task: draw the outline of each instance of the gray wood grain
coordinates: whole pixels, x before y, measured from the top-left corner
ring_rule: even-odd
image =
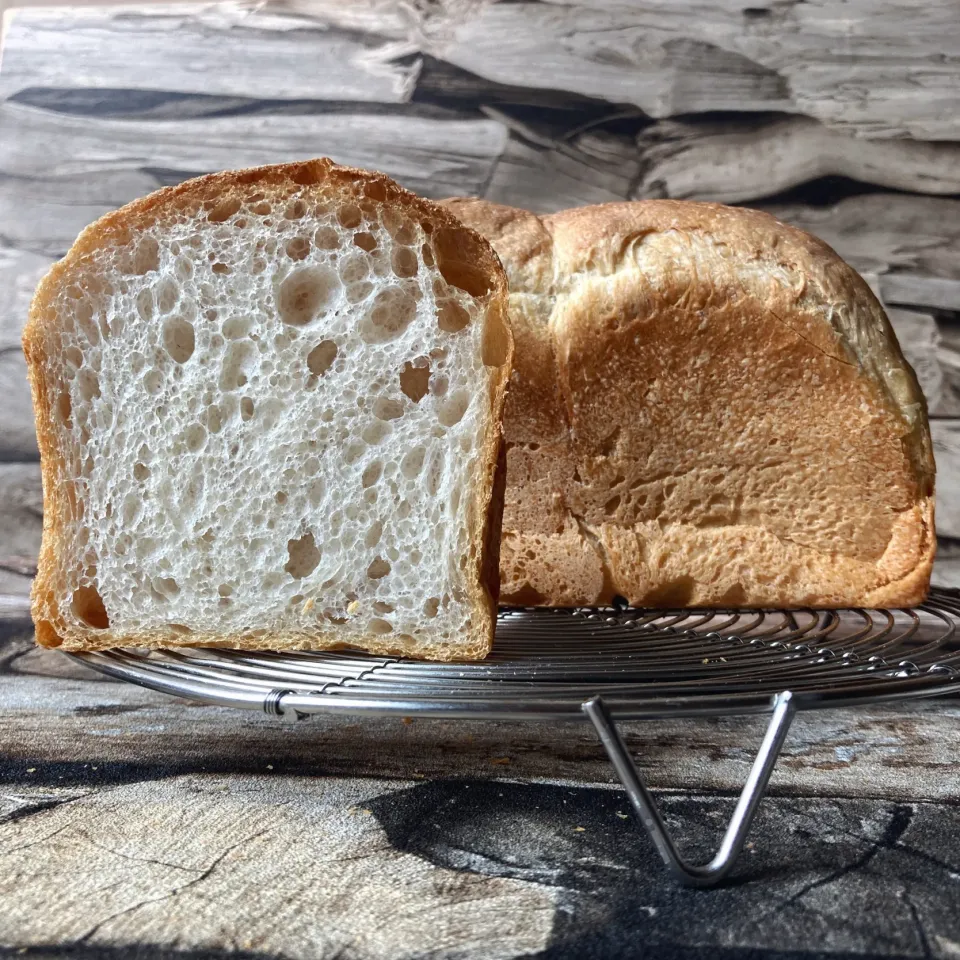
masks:
[[[0,558],[0,567],[19,573],[28,573],[38,554],[42,529],[42,492],[39,463],[0,463]]]
[[[949,321],[939,320],[935,312],[888,307],[887,312],[907,360],[913,366],[928,404],[929,414],[934,417],[960,417],[960,358],[956,345],[958,334],[957,325]]]
[[[848,198],[825,207],[802,204],[756,204],[781,219],[814,233],[833,247],[860,272],[873,278],[883,300],[889,304],[933,306],[954,311],[960,307],[960,200],[900,194],[872,193]]]
[[[960,498],[956,495],[960,487],[960,421],[952,420],[935,420],[930,423],[937,468],[937,509],[936,520],[937,530],[940,535],[950,538],[960,538]]]
[[[380,38],[330,29],[322,22],[301,17],[278,17],[248,5],[175,3],[142,8],[22,9],[15,11],[5,39],[3,71],[0,77],[0,97],[7,98],[32,87],[159,89],[184,93],[301,98],[398,103],[409,100],[420,65],[395,63]]]
[[[65,115],[9,103],[0,106],[0,234],[10,246],[46,256],[62,255],[82,228],[104,213],[169,182],[217,170],[323,156],[345,164],[382,170],[417,192],[434,197],[481,193],[506,145],[506,129],[494,120],[444,121],[416,117],[321,114],[301,116],[277,114],[183,120],[177,123],[155,120],[109,120]]]
[[[882,6],[855,6],[836,0],[813,3],[761,1],[749,8],[733,0],[705,5],[693,0],[645,6],[614,1],[589,3],[519,3],[478,5],[466,13],[461,3],[445,4],[451,24],[440,30],[439,14],[432,19],[440,38],[428,48],[436,55],[474,73],[506,84],[569,91],[619,103],[634,103],[654,118],[721,110],[778,110],[802,114],[873,137],[907,136],[930,140],[960,140],[960,68],[954,54],[960,44],[960,23],[953,0]],[[380,12],[368,6],[370,25]]]
[[[932,143],[909,140],[866,140],[807,118],[793,117],[770,122],[685,123],[665,120],[643,130],[636,140],[642,157],[643,172],[631,197],[635,198],[660,197],[736,203],[780,193],[816,178],[838,175],[889,188],[922,193],[950,195],[960,192],[960,144]]]
[[[37,460],[39,456],[34,431],[32,410],[26,376],[26,367],[20,345],[20,336],[34,288],[50,263],[49,258],[5,248],[0,240],[0,395],[5,399],[0,408],[0,461]],[[4,227],[0,222],[0,237]]]

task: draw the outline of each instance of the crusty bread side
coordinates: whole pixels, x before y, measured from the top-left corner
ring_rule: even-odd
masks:
[[[39,643],[69,650],[195,645],[281,650],[354,646],[377,652],[440,659],[483,657],[492,643],[496,606],[496,549],[500,509],[494,485],[501,448],[501,415],[512,352],[503,272],[489,244],[440,207],[408,193],[386,177],[317,160],[206,176],[160,191],[104,217],[87,229],[39,285],[24,336],[44,477],[44,534],[32,602]]]
[[[860,277],[826,244],[761,212],[702,203],[645,201],[573,209],[547,217],[471,199],[453,199],[446,206],[491,241],[507,271],[517,351],[505,415],[508,473],[501,555],[502,600],[525,604],[570,605],[604,603],[618,595],[646,606],[895,606],[918,603],[926,596],[934,553],[934,469],[925,402],[880,304]]]

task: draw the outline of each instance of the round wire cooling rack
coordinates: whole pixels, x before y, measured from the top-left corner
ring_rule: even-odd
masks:
[[[911,610],[764,611],[502,608],[493,652],[485,661],[436,663],[342,651],[294,652],[251,652],[222,649],[124,650],[75,654],[96,670],[161,691],[217,704],[264,710],[273,715],[303,716],[323,712],[336,712],[500,719],[583,719],[583,701],[600,695],[613,716],[623,720],[665,716],[770,712],[771,696],[789,689],[798,708],[838,706],[960,691],[960,593],[935,590],[925,604]]]
[[[299,720],[317,713],[337,713],[510,720],[589,720],[594,726],[640,820],[669,869],[683,884],[713,886],[732,870],[797,710],[862,704],[960,692],[960,591],[933,590],[927,602],[910,610],[783,611],[713,610],[651,611],[626,608],[552,609],[504,608],[499,612],[494,651],[482,662],[425,662],[353,652],[251,652],[222,649],[120,650],[70,654],[98,671],[160,691],[213,704],[262,710],[273,716]],[[681,856],[626,746],[616,720],[770,713],[766,732],[719,849],[711,861],[697,866]]]

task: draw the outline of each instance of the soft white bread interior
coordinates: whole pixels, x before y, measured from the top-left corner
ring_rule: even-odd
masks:
[[[654,201],[584,207],[545,217],[476,200],[451,200],[448,209],[491,240],[507,271],[516,354],[505,416],[508,474],[501,555],[502,601],[558,605],[606,603],[619,594],[634,604],[657,606],[893,606],[918,603],[927,593],[934,551],[934,467],[924,399],[881,306],[861,278],[825,244],[760,212],[712,204]]]
[[[501,412],[512,350],[503,271],[489,245],[440,207],[405,192],[388,178],[317,161],[212,175],[160,191],[89,226],[39,286],[24,335],[43,466],[44,536],[32,603],[39,643],[71,650],[184,644],[277,649],[355,646],[374,651],[442,659],[483,657],[490,647],[495,619],[500,504],[495,490],[501,439]]]

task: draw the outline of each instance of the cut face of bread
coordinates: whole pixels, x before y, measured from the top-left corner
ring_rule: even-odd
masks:
[[[825,244],[762,213],[710,204],[652,201],[579,208],[547,217],[473,200],[446,201],[460,219],[490,238],[507,271],[516,355],[505,416],[508,470],[501,556],[503,602],[568,606],[608,602],[617,595],[647,606],[892,606],[918,603],[926,594],[934,552],[933,463],[924,399],[879,303],[859,276]]]
[[[33,604],[39,642],[69,649],[186,644],[301,650],[345,645],[431,658],[480,657],[488,651],[494,627],[499,509],[494,490],[500,439],[500,416],[512,345],[504,319],[506,297],[503,273],[488,244],[436,205],[422,201],[382,177],[317,161],[206,177],[155,194],[93,224],[40,285],[25,336],[43,463],[46,526]]]

